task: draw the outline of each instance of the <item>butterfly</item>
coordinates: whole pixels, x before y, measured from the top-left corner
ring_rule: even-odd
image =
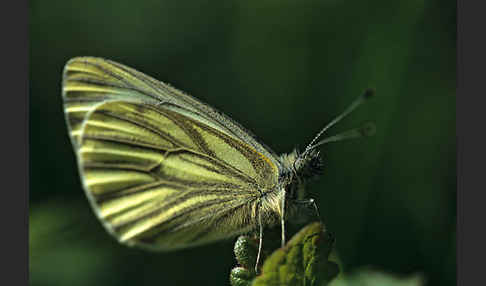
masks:
[[[322,165],[317,147],[328,142],[371,135],[372,125],[356,128],[317,142],[324,132],[373,95],[373,90],[368,90],[351,104],[345,111],[322,129],[303,152],[294,151],[279,156],[247,130],[229,117],[197,99],[131,68],[106,59],[91,57],[77,57],[68,61],[63,72],[62,92],[66,122],[77,159],[81,181],[92,208],[108,232],[123,244],[154,250],[166,251],[196,246],[259,230],[260,240],[257,267],[262,245],[263,228],[281,224],[282,246],[285,242],[285,221],[299,215],[300,205],[315,205],[314,201],[306,197],[304,182],[321,173]]]

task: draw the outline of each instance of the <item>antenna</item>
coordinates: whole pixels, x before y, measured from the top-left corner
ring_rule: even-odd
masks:
[[[314,138],[306,148],[303,155],[315,148],[326,143],[339,141],[349,139],[363,137],[367,137],[373,135],[376,129],[373,123],[365,123],[362,127],[349,130],[333,136],[328,137],[319,142],[314,144],[320,136],[330,128],[340,121],[344,118],[359,106],[366,100],[374,96],[375,93],[373,89],[367,89],[364,93],[352,102],[341,114],[337,116],[323,128],[321,130]]]
[[[370,122],[363,124],[363,126],[361,127],[345,131],[336,135],[331,136],[324,139],[313,145],[308,148],[309,151],[319,146],[332,142],[342,141],[344,140],[357,138],[364,137],[368,137],[374,135],[376,128],[374,124]]]

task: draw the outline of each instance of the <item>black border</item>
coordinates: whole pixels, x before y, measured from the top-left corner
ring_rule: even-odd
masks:
[[[29,273],[28,262],[28,192],[29,183],[28,138],[29,134],[28,123],[29,110],[28,99],[29,88],[28,73],[29,46],[28,27],[28,15],[29,1],[10,1],[2,4],[2,15],[0,23],[2,35],[2,58],[1,97],[0,112],[2,152],[0,159],[2,170],[1,182],[2,206],[0,210],[0,217],[2,222],[1,237],[2,250],[1,255],[3,261],[2,274],[2,285],[27,285]]]
[[[457,150],[458,191],[457,246],[457,279],[458,285],[484,285],[484,259],[486,252],[485,244],[486,240],[485,224],[486,192],[484,165],[486,157],[486,141],[484,132],[485,128],[485,110],[486,102],[484,94],[485,90],[486,74],[484,70],[486,65],[485,13],[486,9],[484,1],[478,1],[471,0],[457,2],[457,89],[456,118]]]

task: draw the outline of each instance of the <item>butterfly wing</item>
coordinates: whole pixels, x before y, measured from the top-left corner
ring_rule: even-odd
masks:
[[[221,239],[245,232],[255,227],[257,207],[262,193],[274,189],[278,178],[278,168],[271,159],[260,152],[253,146],[244,142],[219,121],[211,119],[211,115],[187,105],[179,104],[169,97],[166,101],[155,89],[151,97],[147,87],[128,87],[130,76],[113,75],[112,69],[71,61],[66,68],[64,84],[65,110],[77,156],[84,188],[96,213],[108,230],[123,243],[165,250],[182,248]],[[84,71],[93,66],[98,73]],[[112,80],[117,79],[117,83],[107,81]]]
[[[124,65],[106,59],[91,57],[79,57],[69,60],[64,69],[63,80],[63,94],[66,118],[75,149],[78,143],[80,128],[85,116],[95,105],[108,100],[126,100],[157,104],[169,103],[183,107],[190,112],[188,116],[194,117],[221,132],[237,138],[251,146],[258,152],[270,159],[278,167],[280,163],[277,154],[256,139],[255,135],[224,114],[192,97],[166,84]]]

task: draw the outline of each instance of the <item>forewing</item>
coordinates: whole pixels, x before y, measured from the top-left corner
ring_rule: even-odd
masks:
[[[87,113],[100,103],[110,100],[125,100],[156,104],[162,104],[169,103],[184,108],[187,116],[194,117],[211,127],[229,136],[237,138],[249,145],[255,150],[269,159],[274,165],[279,166],[278,156],[269,148],[259,141],[247,130],[224,114],[192,97],[172,87],[124,65],[106,59],[90,57],[78,57],[70,60],[64,68],[63,81],[63,94],[66,117],[74,147],[78,148],[82,123]]]
[[[197,115],[189,116],[191,111],[169,103],[153,104],[125,101],[108,101],[96,105],[87,113],[80,127],[77,154],[84,187],[93,207],[107,229],[123,243],[141,245],[157,249],[176,249],[217,240],[250,230],[255,226],[256,206],[261,193],[274,188],[277,182],[278,169],[269,159],[249,145],[212,127],[197,119]]]

